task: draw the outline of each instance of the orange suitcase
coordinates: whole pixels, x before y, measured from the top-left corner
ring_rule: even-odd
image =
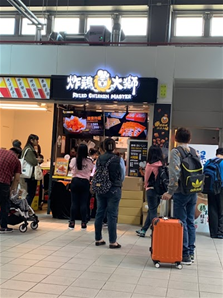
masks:
[[[154,218],[152,222],[152,232],[151,247],[150,249],[151,253],[151,257],[154,263],[155,267],[159,268],[161,263],[168,263],[175,264],[178,269],[182,269],[181,260],[182,262],[183,238],[183,225],[181,221],[177,219],[170,219],[165,217],[163,218]]]

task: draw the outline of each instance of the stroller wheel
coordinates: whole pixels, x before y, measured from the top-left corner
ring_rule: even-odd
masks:
[[[21,224],[19,227],[20,232],[25,233],[27,230],[27,225],[25,224]]]
[[[38,227],[38,222],[31,222],[30,227],[34,230],[36,230]]]

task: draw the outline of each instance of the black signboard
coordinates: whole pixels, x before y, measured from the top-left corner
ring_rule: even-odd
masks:
[[[170,126],[171,106],[170,104],[155,104],[154,107],[153,131],[153,135],[152,144],[156,146],[160,146],[162,149],[165,158],[167,158],[168,154],[169,142]]]
[[[86,75],[82,76],[74,74],[66,76],[52,76],[51,79],[50,98],[56,100],[61,101],[78,102],[82,101],[113,102],[126,102],[141,103],[145,102],[150,103],[157,103],[157,94],[158,78],[142,78],[131,75],[125,77],[113,76],[106,70],[99,69],[93,76]]]
[[[147,151],[148,145],[147,141],[130,141],[129,147],[128,164],[128,176],[137,177],[144,177],[145,167],[146,167]]]

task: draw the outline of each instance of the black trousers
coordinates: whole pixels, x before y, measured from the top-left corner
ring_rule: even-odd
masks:
[[[86,223],[87,221],[86,217],[87,215],[87,206],[89,195],[89,191],[90,185],[88,180],[86,179],[78,178],[76,177],[72,179],[71,186],[71,206],[70,219],[73,223],[74,222],[78,212],[80,208],[82,223]]]
[[[9,205],[10,187],[9,185],[2,183],[0,183],[0,199],[1,211],[0,215],[1,221],[1,227],[3,228],[7,228],[8,211]]]
[[[33,179],[35,178],[31,178],[29,179],[25,179],[25,180],[27,184],[27,191],[28,193],[26,198],[28,202],[28,203],[30,207],[35,196],[37,185],[37,180]]]
[[[208,195],[208,209],[209,223],[210,235],[211,237],[215,237],[218,235],[222,235],[223,237],[223,187],[221,190],[221,193],[217,195]]]

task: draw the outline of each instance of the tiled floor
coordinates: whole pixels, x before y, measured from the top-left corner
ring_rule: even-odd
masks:
[[[50,215],[41,215],[38,230],[34,231],[30,229],[24,234],[20,233],[17,228],[13,233],[0,236],[0,272],[0,297],[47,298],[67,298],[71,297],[102,298],[153,298],[157,297],[196,298],[223,298],[223,240],[212,240],[206,235],[197,235],[196,263],[190,266],[186,266],[181,270],[168,266],[164,266],[158,269],[154,268],[148,250],[150,243],[150,238],[140,238],[135,235],[136,227],[118,224],[118,240],[123,247],[118,250],[109,250],[108,246],[96,247],[94,243],[94,234],[93,221],[88,226],[87,231],[81,231],[79,223],[74,231],[67,230],[67,221],[52,219]],[[108,241],[107,229],[104,229],[104,239]]]

